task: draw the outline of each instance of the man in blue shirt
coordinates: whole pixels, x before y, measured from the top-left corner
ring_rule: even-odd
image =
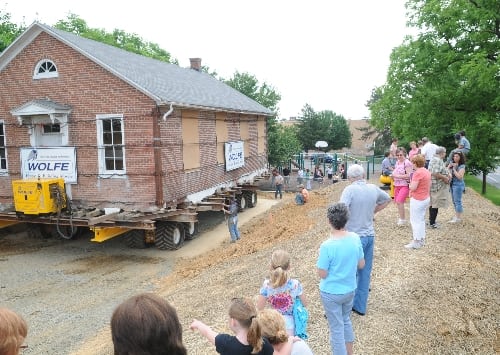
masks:
[[[455,135],[455,140],[457,143],[457,148],[451,151],[448,157],[447,162],[448,164],[452,162],[452,158],[454,153],[458,151],[461,151],[466,157],[470,151],[471,146],[469,141],[465,136],[465,132],[466,131],[462,130],[456,134]]]
[[[224,204],[224,208],[223,209],[224,213],[229,215],[227,221],[231,239],[230,242],[233,243],[240,239],[240,233],[238,227],[238,217],[237,215],[239,207],[236,198],[232,197],[229,205]]]
[[[346,230],[359,234],[363,249],[365,261],[365,267],[357,271],[357,287],[355,293],[353,307],[353,312],[363,316],[366,312],[373,260],[374,240],[375,234],[373,222],[374,218],[374,214],[386,207],[391,201],[390,196],[384,191],[375,185],[366,183],[364,168],[360,165],[354,164],[349,166],[347,173],[347,179],[352,182],[344,189],[341,196],[340,201],[346,204],[350,211],[350,217],[346,225]]]

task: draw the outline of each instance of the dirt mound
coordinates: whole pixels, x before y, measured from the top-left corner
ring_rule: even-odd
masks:
[[[439,210],[438,221],[443,224],[441,228],[428,230],[426,246],[418,250],[405,250],[404,245],[412,239],[410,226],[396,227],[397,208],[392,204],[376,216],[376,240],[370,299],[367,316],[352,316],[356,336],[355,349],[356,354],[425,354],[494,354],[500,352],[498,336],[499,313],[499,258],[500,210],[468,188],[464,198],[465,213],[463,222],[458,225],[446,224],[453,215],[453,209]],[[301,206],[295,206],[292,193],[285,195],[283,201],[241,227],[242,239],[238,244],[223,243],[211,251],[195,258],[179,260],[173,273],[158,282],[158,293],[168,299],[177,308],[184,330],[184,341],[190,354],[217,354],[205,339],[188,329],[193,318],[201,319],[219,331],[230,332],[227,326],[227,309],[229,300],[234,297],[256,296],[267,271],[271,253],[275,248],[284,248],[292,254],[292,275],[300,279],[310,302],[309,343],[315,354],[330,354],[328,328],[320,301],[315,263],[319,246],[328,236],[326,207],[329,203],[337,201],[346,181],[311,192],[311,202]],[[111,348],[108,331],[94,340],[93,353],[105,354]],[[258,199],[267,198],[262,193]]]

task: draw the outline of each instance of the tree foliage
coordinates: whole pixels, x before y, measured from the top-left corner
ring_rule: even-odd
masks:
[[[281,99],[281,96],[274,87],[266,83],[259,84],[258,80],[255,76],[248,73],[241,73],[236,71],[232,78],[223,81],[230,86],[256,101],[265,107],[274,112],[277,117],[278,113],[278,104]]]
[[[110,45],[138,54],[160,60],[169,63],[178,64],[177,60],[173,59],[169,52],[159,47],[158,44],[146,41],[138,35],[134,33],[131,34],[119,29],[115,29],[111,32],[108,32],[103,29],[93,28],[88,27],[87,23],[77,15],[70,13],[65,20],[59,20],[54,27],[58,29],[73,33],[80,36]]]
[[[350,147],[352,142],[352,136],[347,122],[344,117],[328,110],[317,112],[308,104],[305,104],[302,110],[299,125],[298,123],[299,139],[302,144],[303,148],[307,150],[311,149],[315,149],[315,143],[318,141],[326,141],[328,144],[328,149],[341,149],[345,147]]]
[[[281,125],[277,125],[275,130],[269,132],[268,139],[269,151],[273,153],[269,155],[268,161],[270,165],[277,166],[285,165],[288,160],[294,155],[299,154],[302,150],[302,146],[297,136],[297,132],[296,127],[292,126],[289,127]]]
[[[25,25],[18,25],[11,22],[11,13],[6,13],[0,10],[0,53],[4,51],[25,29]]]
[[[496,0],[410,0],[406,3],[410,25],[419,29],[418,36],[406,38],[403,44],[393,50],[386,83],[375,90],[369,105],[371,112],[371,124],[380,131],[390,129],[392,135],[411,141],[427,135],[434,143],[450,148],[455,148],[453,134],[460,130],[465,130],[472,146],[468,159],[468,169],[485,175],[499,164],[500,110],[500,10],[500,3]]]

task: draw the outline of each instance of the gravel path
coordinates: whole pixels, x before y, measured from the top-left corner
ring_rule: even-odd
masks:
[[[29,326],[27,342],[29,347],[22,354],[49,354],[53,355],[78,353],[82,347],[94,337],[97,331],[108,326],[112,312],[119,303],[128,297],[141,292],[154,291],[158,286],[157,282],[168,275],[177,259],[203,254],[229,238],[222,212],[207,212],[200,215],[200,236],[196,239],[188,242],[178,251],[162,251],[153,247],[145,249],[131,249],[124,245],[119,237],[100,244],[90,242],[90,232],[74,240],[50,239],[31,239],[21,227],[6,228],[0,232],[0,306],[14,310],[25,317]],[[264,200],[254,208],[239,214],[242,223],[267,210],[275,201]],[[92,350],[87,354],[95,354]]]

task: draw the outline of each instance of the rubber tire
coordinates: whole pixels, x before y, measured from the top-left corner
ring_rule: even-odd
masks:
[[[163,250],[175,250],[179,249],[183,245],[185,238],[184,228],[181,223],[159,221],[156,222],[155,239],[155,244],[158,249]]]
[[[248,191],[246,192],[245,193],[245,199],[248,207],[251,208],[255,207],[257,204],[257,195],[256,191]]]
[[[29,238],[34,239],[46,239],[45,235],[43,234],[39,225],[38,224],[28,223],[27,226],[27,234]]]
[[[199,234],[198,223],[199,222],[185,222],[187,223],[183,223],[185,236],[185,240],[192,240],[197,238]]]
[[[245,197],[244,193],[236,195],[236,199],[239,207],[239,212],[244,211],[247,207],[247,201]]]
[[[145,239],[144,230],[136,229],[132,229],[124,234],[123,237],[125,243],[129,248],[138,249],[143,249],[147,247],[147,242],[146,244]]]
[[[56,225],[48,224],[38,224],[30,223],[28,229],[28,235],[33,238],[36,239],[44,239],[57,238],[58,236]]]

